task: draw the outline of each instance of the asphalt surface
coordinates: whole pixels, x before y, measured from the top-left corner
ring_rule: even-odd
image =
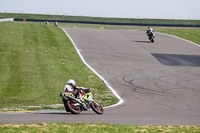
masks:
[[[106,79],[108,83],[112,86],[124,101],[124,103],[118,106],[110,108],[106,108],[104,115],[98,115],[91,111],[83,112],[79,115],[73,115],[64,111],[40,111],[36,113],[32,113],[0,114],[0,123],[28,123],[51,122],[87,122],[91,123],[96,122],[101,122],[115,124],[137,124],[160,125],[200,125],[200,69],[199,65],[200,47],[178,38],[159,33],[156,33],[155,43],[149,43],[144,31],[128,30],[85,29],[73,28],[63,28],[68,33],[75,43],[86,62],[102,76]],[[173,61],[170,60],[172,55]],[[189,65],[191,62],[192,57],[192,65]],[[173,63],[174,58],[176,63]]]

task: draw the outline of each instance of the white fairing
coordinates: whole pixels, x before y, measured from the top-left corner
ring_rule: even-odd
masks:
[[[155,39],[155,35],[156,36],[154,32],[153,31],[153,36]]]
[[[89,97],[88,97],[90,101],[95,101],[93,99],[89,94]]]
[[[68,91],[74,91],[74,90],[71,85],[65,85],[64,90],[65,93],[67,88]]]

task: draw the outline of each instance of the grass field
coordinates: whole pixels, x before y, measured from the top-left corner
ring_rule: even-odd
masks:
[[[148,125],[144,126],[138,125],[117,125],[113,124],[95,123],[97,124],[78,123],[74,124],[70,123],[56,123],[58,124],[52,123],[48,124],[46,123],[42,123],[40,124],[19,124],[21,125],[14,124],[16,125],[8,124],[1,124],[0,127],[0,133],[10,133],[14,132],[21,133],[36,133],[40,132],[57,133],[64,133],[62,132],[71,133],[75,133],[79,132],[84,133],[131,133],[200,133],[200,127],[198,126],[187,125],[183,126],[154,126]]]
[[[100,80],[93,72],[83,64],[76,52],[72,44],[67,37],[63,31],[57,27],[51,26],[32,24],[22,23],[9,22],[5,23],[0,23],[0,39],[0,85],[0,105],[1,110],[14,107],[17,108],[25,108],[28,106],[37,106],[39,105],[46,109],[46,105],[49,105],[63,103],[59,95],[63,90],[64,86],[68,79],[75,79],[77,84],[77,85],[92,88],[96,100],[97,100],[104,106],[110,105],[117,102],[117,100],[111,92]]]

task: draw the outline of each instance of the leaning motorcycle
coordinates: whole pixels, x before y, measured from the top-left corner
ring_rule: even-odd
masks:
[[[151,32],[150,32],[148,36],[149,36],[149,40],[153,43],[154,43],[155,33]]]
[[[88,111],[86,110],[92,109],[95,113],[99,114],[103,114],[104,113],[104,109],[103,108],[99,103],[94,100],[93,101],[93,96],[91,92],[85,93],[84,97],[81,99],[77,98],[74,94],[73,92],[62,92],[60,95],[61,99],[62,98],[64,105],[65,108],[67,112],[71,112],[73,114],[79,114],[83,111]],[[84,90],[79,90],[82,91]]]

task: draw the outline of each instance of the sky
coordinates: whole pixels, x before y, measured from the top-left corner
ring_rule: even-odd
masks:
[[[159,19],[157,18],[164,19],[193,19],[200,20],[200,0],[0,0],[0,12],[15,13],[21,13],[44,14],[60,15],[81,16],[104,17],[119,18],[152,18]]]

